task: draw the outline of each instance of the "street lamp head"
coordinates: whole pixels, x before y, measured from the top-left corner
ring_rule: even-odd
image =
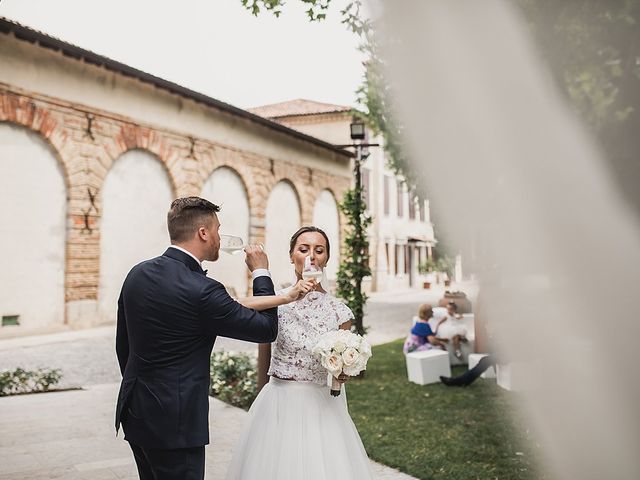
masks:
[[[365,124],[362,122],[357,120],[350,124],[350,134],[352,140],[365,140]]]

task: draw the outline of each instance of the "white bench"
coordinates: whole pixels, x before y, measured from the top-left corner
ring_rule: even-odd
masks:
[[[406,361],[408,377],[409,381],[422,385],[440,382],[438,377],[443,376],[451,377],[451,371],[448,352],[438,349],[414,352],[406,354]]]
[[[488,356],[488,354],[472,353],[468,357],[468,369],[470,370],[475,367],[482,358]],[[496,373],[494,367],[490,367],[481,374],[481,378],[487,379],[490,378],[496,378]]]
[[[461,342],[460,349],[463,357],[459,360],[456,356],[451,342],[447,343],[447,350],[449,354],[449,358],[451,366],[462,365],[468,363],[468,356],[474,352],[475,348],[475,332],[474,313],[468,313],[466,314],[462,314],[462,320],[467,331],[467,342]],[[439,321],[446,313],[446,308],[442,307],[434,307],[434,317],[428,321],[433,331],[435,331]]]

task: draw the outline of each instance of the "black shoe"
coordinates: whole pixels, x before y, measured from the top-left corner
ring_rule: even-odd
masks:
[[[441,382],[447,386],[464,386],[466,385],[462,382],[461,382],[459,378],[440,376],[439,378]]]

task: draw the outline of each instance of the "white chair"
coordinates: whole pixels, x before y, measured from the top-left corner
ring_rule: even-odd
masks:
[[[449,360],[449,353],[438,349],[431,350],[413,352],[406,354],[406,361],[408,377],[409,381],[422,385],[440,382],[438,377],[443,376],[451,377],[451,370]]]
[[[505,364],[497,364],[497,373],[496,371],[497,385],[506,390],[520,392],[534,390],[541,388],[543,383],[543,374],[544,370],[539,361],[518,361]]]

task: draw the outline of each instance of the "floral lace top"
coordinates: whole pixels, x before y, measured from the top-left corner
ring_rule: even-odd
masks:
[[[321,366],[320,361],[313,356],[312,351],[322,335],[330,330],[337,330],[340,325],[355,318],[349,308],[339,300],[331,295],[318,292],[311,292],[300,300],[278,307],[278,335],[272,346],[270,367],[268,373],[284,379],[290,379],[300,381],[308,381],[320,384],[327,384],[327,371]],[[277,295],[287,290],[280,290]]]

